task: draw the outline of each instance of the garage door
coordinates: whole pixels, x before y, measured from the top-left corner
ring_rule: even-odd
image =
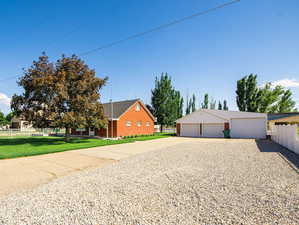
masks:
[[[236,138],[265,138],[266,136],[266,122],[264,118],[260,118],[262,119],[232,119],[231,122],[231,137]]]
[[[203,124],[203,137],[224,137],[223,132],[224,128],[224,124]]]
[[[181,136],[192,137],[199,137],[200,135],[200,124],[181,124]]]

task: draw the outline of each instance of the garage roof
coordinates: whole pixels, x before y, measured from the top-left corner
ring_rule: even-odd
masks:
[[[209,109],[201,109],[192,113],[181,118],[176,121],[178,123],[197,123],[201,122],[208,123],[220,123],[227,122],[231,119],[236,118],[267,118],[267,114],[263,113],[244,112],[236,111],[215,110]]]

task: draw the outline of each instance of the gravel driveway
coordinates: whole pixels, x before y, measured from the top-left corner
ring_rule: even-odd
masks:
[[[166,148],[138,155],[100,169],[95,169],[64,177],[30,191],[8,196],[0,200],[0,224],[10,225],[35,224],[66,224],[70,225],[107,224],[133,225],[138,224],[270,224],[299,224],[299,176],[278,153],[273,151],[284,151],[279,146],[267,141],[257,143],[253,140],[230,140],[194,139],[189,143],[179,144]],[[291,155],[293,163],[299,159],[295,156]]]

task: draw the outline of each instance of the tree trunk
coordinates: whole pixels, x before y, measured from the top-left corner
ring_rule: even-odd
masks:
[[[68,142],[70,141],[70,128],[66,127],[68,128],[65,128],[65,141]]]
[[[164,125],[160,124],[160,131],[162,134],[163,130],[163,126]]]

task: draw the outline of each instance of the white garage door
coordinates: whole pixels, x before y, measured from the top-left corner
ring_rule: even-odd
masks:
[[[266,123],[265,118],[262,118],[258,119],[232,119],[231,122],[231,128],[230,126],[231,132],[231,137],[236,138],[265,138],[266,136]]]
[[[200,124],[181,124],[181,136],[190,137],[199,137],[200,135]]]
[[[223,131],[224,129],[224,124],[203,124],[203,137],[224,137]]]

